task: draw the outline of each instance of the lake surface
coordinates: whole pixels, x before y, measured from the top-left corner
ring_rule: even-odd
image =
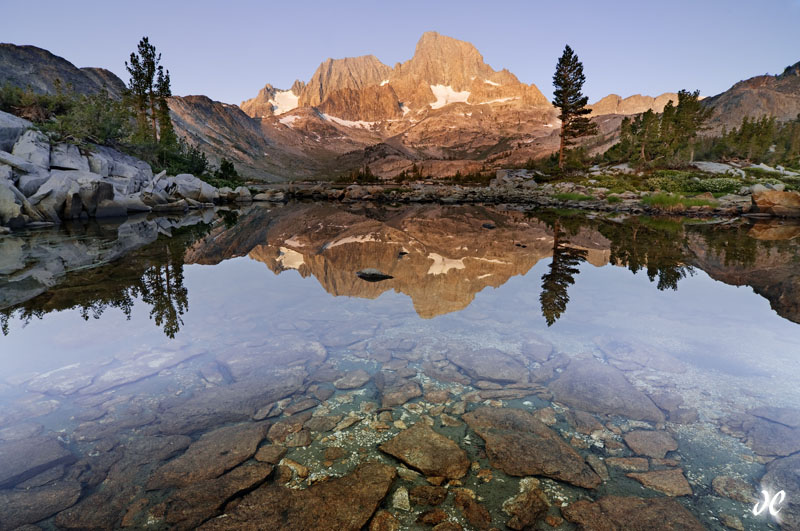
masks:
[[[44,529],[178,528],[233,529],[428,529],[448,521],[465,529],[649,529],[800,529],[800,226],[781,222],[693,222],[482,206],[374,206],[362,204],[292,203],[200,212],[181,218],[132,218],[123,224],[79,225],[0,236],[0,498],[0,530],[33,523]],[[776,515],[752,513],[762,491],[785,493]],[[391,277],[378,282],[356,274],[369,268]]]

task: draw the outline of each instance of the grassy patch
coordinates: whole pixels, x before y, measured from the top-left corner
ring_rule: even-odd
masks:
[[[748,167],[743,169],[747,175],[752,177],[763,178],[779,178],[783,175],[777,171],[767,170],[763,168],[757,167]]]
[[[618,196],[614,195],[606,198],[606,201],[611,204],[619,203],[623,200]]]
[[[706,200],[708,199],[686,198],[678,195],[663,193],[657,193],[641,198],[642,203],[653,207],[665,210],[680,210],[691,207],[698,206],[716,206],[716,201]]]
[[[555,198],[561,201],[584,201],[596,199],[591,196],[573,192],[565,192],[563,193],[555,194]]]

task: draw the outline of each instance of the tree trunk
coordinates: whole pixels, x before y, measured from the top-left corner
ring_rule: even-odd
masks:
[[[563,169],[564,161],[565,135],[564,127],[564,123],[562,120],[561,129],[560,141],[559,156],[559,169]]]
[[[158,140],[158,133],[156,121],[155,104],[155,94],[151,91],[149,95],[151,115],[153,131],[153,137],[157,143]]]

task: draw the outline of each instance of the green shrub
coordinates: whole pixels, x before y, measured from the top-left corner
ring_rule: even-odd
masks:
[[[606,201],[611,204],[620,203],[622,200],[619,196],[613,195],[606,198]]]
[[[584,201],[596,199],[591,196],[573,192],[565,192],[563,193],[559,193],[554,195],[555,198],[561,201]]]
[[[748,176],[759,178],[777,178],[782,175],[779,171],[767,170],[763,168],[757,167],[748,167],[743,169]]]
[[[706,192],[717,193],[732,193],[737,191],[742,187],[743,183],[740,179],[723,177],[721,178],[715,178],[703,179],[698,182],[694,181],[690,182],[685,192],[695,192],[702,193]]]

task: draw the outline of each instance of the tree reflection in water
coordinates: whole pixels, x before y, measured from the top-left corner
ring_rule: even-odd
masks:
[[[575,283],[574,276],[579,273],[578,265],[586,260],[587,251],[566,245],[565,239],[566,233],[562,231],[560,222],[557,218],[552,225],[554,232],[552,258],[548,273],[543,275],[540,298],[542,313],[548,326],[552,326],[561,316],[565,310],[569,301],[568,290],[569,286]]]
[[[52,311],[76,309],[84,320],[91,318],[98,319],[109,309],[118,309],[130,320],[136,300],[140,300],[150,307],[150,318],[171,338],[175,337],[183,325],[182,317],[189,309],[188,290],[184,285],[183,256],[187,247],[208,232],[210,225],[200,224],[175,230],[171,237],[161,236],[155,242],[135,251],[115,262],[98,267],[69,273],[62,282],[44,293],[22,303],[0,310],[0,329],[5,336],[10,332],[9,323],[12,318],[21,321],[24,327],[34,318],[41,319]]]

